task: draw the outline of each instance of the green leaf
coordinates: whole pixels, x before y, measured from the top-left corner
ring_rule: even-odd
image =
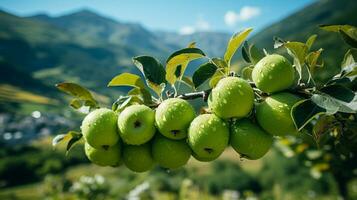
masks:
[[[252,28],[248,28],[240,32],[233,35],[228,43],[226,51],[224,55],[224,59],[228,65],[229,67],[232,58],[236,51],[246,39],[251,31],[253,30]]]
[[[347,103],[325,94],[314,94],[311,98],[311,99],[315,104],[324,109],[325,109],[327,114],[333,114],[337,112],[350,113],[356,113],[357,111],[357,101],[352,101],[349,103]]]
[[[66,141],[70,140],[68,139],[68,135],[66,134],[60,134],[56,136],[52,139],[52,145],[53,147],[57,146],[60,142],[68,140]]]
[[[258,49],[254,44],[248,45],[248,43],[249,42],[245,41],[242,50],[242,55],[245,61],[248,63],[256,64],[257,63],[265,56],[264,52]]]
[[[133,96],[137,96],[145,105],[149,105],[152,104],[152,97],[150,93],[150,92],[145,89],[138,88],[134,88],[128,92],[128,95]]]
[[[323,50],[324,49],[319,49],[319,50],[312,52],[309,53],[306,58],[306,62],[308,66],[311,73],[312,74],[314,74],[316,70],[316,67],[321,67],[324,65],[322,64],[318,64],[318,61]]]
[[[320,89],[320,92],[322,92],[338,100],[348,103],[352,102],[352,100],[354,100],[356,96],[356,92],[355,94],[352,90],[341,85],[329,85]]]
[[[201,50],[197,48],[185,48],[178,51],[177,51],[170,55],[166,62],[166,80],[172,85],[177,81],[175,80],[181,79],[186,69],[186,68],[190,61],[204,57],[205,55],[202,50]]]
[[[78,132],[74,131],[70,131],[65,134],[60,134],[53,138],[52,143],[52,144],[55,148],[58,144],[63,143],[67,143],[66,149],[66,153],[67,155],[72,146],[82,138],[82,134]]]
[[[291,116],[293,120],[295,125],[299,131],[303,129],[309,122],[317,116],[326,112],[326,110],[322,108],[315,104],[312,100],[308,99],[304,100],[302,100],[296,103],[292,108],[291,112]]]
[[[139,56],[133,58],[133,62],[136,66],[141,72],[144,76],[149,87],[153,89],[158,96],[161,96],[161,92],[166,83],[165,74],[166,73],[162,65],[159,61],[154,58],[150,56]]]
[[[207,80],[213,76],[216,72],[217,68],[217,66],[212,63],[208,62],[199,66],[198,68],[194,73],[192,79],[193,83],[195,87],[196,88],[202,84]]]
[[[341,85],[346,87],[346,84],[348,88],[352,82],[349,78],[345,77],[340,78],[342,77],[339,78],[335,78],[327,82],[327,85]]]
[[[251,63],[249,52],[249,46],[247,41],[245,41],[242,48],[242,56],[244,60],[248,63]]]
[[[186,47],[191,48],[195,48],[196,44],[196,42],[193,42],[189,43],[190,44]]]
[[[80,99],[76,98],[72,99],[70,102],[70,106],[74,108],[74,109],[78,109],[82,107],[82,101]]]
[[[356,76],[357,74],[357,49],[349,49],[346,53],[343,60],[341,64],[341,77],[345,77]]]
[[[301,74],[299,82],[302,83],[303,83],[308,87],[315,87],[316,85],[316,84],[310,71],[309,67],[305,62],[302,66],[301,64]]]
[[[313,127],[313,134],[315,141],[319,144],[321,144],[321,142],[320,140],[323,135],[328,134],[335,125],[335,119],[333,115],[321,115],[323,116],[319,117],[316,123]]]
[[[130,86],[140,88],[145,88],[145,85],[143,81],[142,81],[140,76],[134,74],[128,73],[123,73],[121,74],[116,76],[109,82],[108,86]]]
[[[306,44],[308,48],[308,50],[311,49],[311,48],[317,37],[317,35],[315,34],[311,36],[310,36],[306,42]]]
[[[98,103],[97,102],[93,97],[91,93],[85,88],[77,84],[73,83],[65,83],[67,82],[63,83],[56,84],[56,87],[60,90],[66,93],[71,95],[71,96],[75,97],[72,101],[71,99],[70,105],[75,108],[80,108],[79,104],[88,106],[91,108],[96,108],[98,107]]]
[[[226,77],[226,74],[220,70],[216,70],[216,71],[212,77],[211,78],[209,82],[209,86],[212,88],[214,88],[217,84],[222,78]]]
[[[226,69],[227,72],[229,72],[228,67],[228,65],[223,59],[219,58],[212,58],[211,60],[212,62],[210,63],[213,63],[217,68]]]
[[[341,33],[342,37],[347,44],[355,48],[357,48],[357,30],[351,30],[353,31],[349,30],[348,32],[343,30],[340,30],[340,35]]]
[[[190,77],[187,76],[183,76],[181,80],[182,81],[186,84],[194,89],[195,89],[195,86],[193,82]]]
[[[253,63],[254,64],[258,63],[264,56],[265,58],[265,56],[264,52],[259,49],[253,44],[251,46],[250,44],[249,51],[250,59]]]
[[[281,44],[286,48],[286,49],[289,55],[293,58],[294,62],[294,65],[299,75],[299,82],[301,81],[303,73],[303,66],[305,62],[305,58],[307,54],[308,50],[308,46],[304,43],[298,42],[286,42]],[[274,39],[280,40],[281,39],[277,38]],[[310,74],[310,72],[307,73]],[[278,41],[281,42],[283,41]]]
[[[342,30],[347,31],[350,29],[354,28],[353,26],[349,25],[319,25],[320,28],[326,31],[335,32],[339,33],[341,29]]]
[[[242,78],[246,80],[252,81],[252,74],[253,68],[254,66],[252,65],[247,67],[246,67],[242,69],[241,74]]]
[[[284,44],[284,48],[285,46],[289,51],[287,52],[291,52],[289,54],[295,58],[297,58],[299,60],[300,64],[304,63],[304,61],[308,51],[308,46],[306,44],[299,42],[288,42]]]
[[[72,132],[71,135],[72,133],[72,138],[68,141],[66,149],[66,154],[67,156],[69,152],[72,147],[82,138],[82,134],[78,132]]]
[[[131,101],[133,97],[134,96],[120,96],[113,104],[112,106],[112,110],[117,112],[121,112],[125,107],[129,106]]]
[[[320,28],[327,31],[336,32],[340,33],[340,34],[344,40],[347,44],[353,47],[357,47],[357,27],[356,27],[349,25],[321,25]]]

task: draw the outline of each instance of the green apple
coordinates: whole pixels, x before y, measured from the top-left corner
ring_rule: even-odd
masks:
[[[226,123],[220,118],[213,114],[202,114],[195,118],[190,125],[188,133],[188,143],[194,153],[199,160],[204,161],[211,161],[219,157],[225,149],[228,144],[229,140],[229,129]]]
[[[105,108],[101,108],[93,111],[86,116],[83,121],[81,127],[82,133],[85,140],[89,144],[93,147],[98,148],[103,147],[107,147],[115,145],[119,141],[119,136],[117,128],[117,114],[113,111],[109,109]]]
[[[259,124],[264,130],[272,135],[279,136],[292,135],[297,133],[297,130],[295,126],[291,117],[291,109],[293,105],[301,99],[301,98],[292,94],[283,92],[284,93],[280,93],[274,94],[267,98],[261,103],[256,106],[256,117]]]
[[[197,161],[204,162],[209,162],[213,160],[211,158],[203,157],[200,156],[193,152],[192,151],[192,155]]]
[[[187,130],[191,122],[195,117],[195,112],[192,106],[185,100],[177,98],[169,98],[161,103],[156,110],[155,117],[156,124],[159,131],[162,135],[171,139],[184,139],[187,135]]]
[[[276,54],[272,54],[265,57],[258,62],[255,66],[252,72],[252,78],[255,84],[258,88],[264,92],[269,93],[273,93],[277,92],[282,91],[289,88],[294,84],[295,76],[295,71],[293,67],[288,60],[284,57]]]
[[[120,165],[121,163],[121,143],[119,142],[116,144],[107,148],[100,147],[99,149],[93,147],[86,142],[85,141],[84,150],[85,148],[85,153],[87,157],[91,162],[100,166],[110,166],[115,167]]]
[[[267,133],[258,126],[247,119],[242,119],[232,123],[231,128],[230,143],[234,150],[242,156],[248,159],[255,160],[260,158],[264,156],[268,152],[272,145],[273,141],[273,137]]]
[[[155,132],[155,114],[153,110],[148,107],[144,105],[131,105],[123,110],[119,115],[118,120],[119,133],[121,137],[126,144],[134,145],[138,145],[143,144],[147,142],[154,136]]]
[[[191,155],[191,151],[189,147],[184,140],[173,140],[162,136],[158,136],[153,140],[152,149],[152,154],[155,161],[162,167],[170,169],[176,169],[185,165],[188,161]]]
[[[144,172],[149,170],[153,168],[154,164],[154,161],[151,154],[151,148],[150,144],[146,143],[145,144],[139,145],[124,145],[123,152],[123,160],[126,167],[135,172]]]
[[[228,77],[220,80],[209,96],[208,101],[208,105],[214,114],[221,118],[226,119],[235,117],[239,118],[247,116],[253,108],[254,98],[254,93],[252,88],[248,82],[243,79],[236,77]]]

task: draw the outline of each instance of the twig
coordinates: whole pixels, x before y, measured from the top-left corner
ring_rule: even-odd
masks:
[[[203,91],[188,93],[179,95],[178,97],[177,95],[177,98],[186,99],[184,100],[189,100],[199,98],[203,98],[204,101],[207,101],[209,95],[211,91],[211,89]]]
[[[207,90],[201,91],[188,93],[182,94],[177,96],[176,98],[179,98],[187,100],[191,100],[199,98],[204,98],[202,99],[206,102],[210,93],[211,93],[212,88]],[[303,86],[300,86],[293,89],[287,90],[292,93],[294,93],[308,98],[312,95],[311,94],[309,91],[305,91],[309,88]],[[257,88],[254,82],[249,82],[249,83],[253,89],[256,94],[259,94],[259,97],[263,99],[268,96],[270,95],[264,92],[263,92]],[[149,106],[152,108],[156,108],[159,104],[160,103],[157,103]],[[167,92],[167,96],[171,98],[174,94]]]

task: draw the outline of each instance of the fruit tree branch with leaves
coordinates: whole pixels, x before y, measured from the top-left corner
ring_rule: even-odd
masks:
[[[81,140],[85,141],[85,153],[89,160],[101,166],[117,166],[122,163],[132,171],[141,172],[149,170],[156,165],[166,168],[175,169],[184,166],[191,157],[203,162],[213,161],[220,156],[227,146],[231,145],[240,156],[249,159],[258,159],[264,156],[274,143],[292,138],[296,138],[309,145],[336,159],[319,160],[312,166],[319,171],[324,171],[330,167],[321,167],[321,162],[333,168],[335,162],[348,162],[355,159],[357,139],[357,99],[356,95],[357,55],[357,28],[349,25],[323,25],[319,27],[326,31],[337,32],[350,47],[341,63],[340,73],[323,81],[314,80],[320,70],[324,70],[324,63],[321,57],[323,49],[313,50],[312,46],[317,38],[314,34],[305,42],[286,41],[280,38],[274,38],[274,48],[286,51],[289,57],[269,53],[246,41],[252,29],[248,28],[232,36],[223,57],[208,58],[193,42],[186,47],[171,54],[166,61],[165,66],[152,56],[138,56],[133,58],[133,62],[143,76],[124,72],[116,76],[108,83],[109,87],[130,86],[131,90],[114,101],[111,109],[101,107],[88,90],[75,83],[61,83],[56,86],[73,97],[69,105],[75,109],[86,107],[91,111],[84,119],[80,131],[72,131],[56,136],[53,140],[53,145],[60,143],[67,143],[67,152],[77,142]],[[246,66],[238,72],[232,72],[231,65],[232,57],[240,47]],[[194,59],[202,61],[191,77],[185,76],[185,70]],[[206,102],[197,114],[189,100],[201,98]],[[190,93],[179,93],[182,84],[191,89]],[[299,155],[305,159],[312,159],[304,154],[306,148],[300,148]],[[327,145],[331,145],[329,149],[323,149]]]

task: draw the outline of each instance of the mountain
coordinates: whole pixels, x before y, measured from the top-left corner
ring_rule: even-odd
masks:
[[[324,31],[318,28],[318,25],[325,24],[348,24],[357,26],[357,17],[356,13],[357,7],[357,1],[353,0],[320,0],[298,11],[278,22],[268,26],[252,37],[251,41],[259,47],[269,49],[267,50],[272,50],[273,46],[273,37],[276,36],[288,41],[298,41],[305,42],[311,34],[318,34],[317,39],[313,47],[318,48],[323,48],[324,50],[322,54],[326,64],[325,66],[332,70],[332,72],[337,72],[344,55],[348,47],[343,41],[338,34]],[[320,72],[326,74],[326,70]]]
[[[85,9],[70,14],[54,17],[44,14],[40,14],[27,17],[19,17],[0,10],[0,41],[1,45],[0,52],[0,58],[23,70],[32,74],[34,78],[40,79],[52,85],[57,82],[64,81],[80,82],[85,86],[102,90],[107,94],[112,94],[106,87],[106,83],[115,75],[124,71],[133,72],[139,72],[132,66],[131,57],[144,54],[158,57],[163,63],[172,51],[180,49],[192,41],[197,41],[199,47],[208,49],[208,54],[217,55],[222,52],[229,38],[227,34],[221,33],[198,33],[186,36],[171,33],[163,34],[149,31],[139,24],[129,23],[123,23],[98,14],[90,10]]]
[[[210,57],[222,56],[231,34],[212,32],[200,32],[189,35],[181,35],[176,33],[161,31],[150,31],[139,24],[131,23],[124,23],[99,14],[93,11],[85,9],[68,14],[54,17],[46,14],[42,14],[26,17],[20,17],[0,10],[0,67],[2,71],[8,73],[0,73],[2,84],[8,84],[16,86],[25,91],[56,97],[52,91],[54,84],[63,81],[77,82],[89,88],[113,98],[121,92],[116,89],[109,89],[105,86],[112,77],[125,71],[135,73],[139,73],[130,60],[134,56],[145,54],[158,57],[163,63],[170,53],[186,46],[193,41]],[[305,41],[311,33],[318,33],[318,38],[314,46],[326,49],[323,53],[326,62],[326,66],[337,70],[346,48],[338,34],[327,33],[316,28],[320,24],[346,24],[357,25],[357,16],[355,12],[357,8],[357,2],[353,0],[320,0],[278,22],[268,26],[260,32],[248,39],[259,47],[272,51],[274,35],[286,40]],[[9,79],[10,74],[17,78]],[[26,83],[21,84],[21,80],[27,80]],[[189,68],[190,73],[195,69]],[[33,90],[38,87],[42,90]]]
[[[187,35],[183,35],[173,32],[158,31],[156,34],[161,40],[167,44],[174,46],[179,46],[177,47],[183,48],[187,46],[190,42],[196,42],[196,46],[204,51],[208,56],[213,57],[222,57],[226,48],[228,42],[231,36],[231,34],[220,32],[196,32],[192,34]]]
[[[132,48],[141,54],[153,54],[156,56],[162,56],[161,52],[169,52],[171,49],[167,47],[164,43],[158,42],[159,38],[143,27],[139,24],[129,23],[122,23],[98,14],[93,11],[86,9],[84,9],[77,12],[57,17],[53,17],[43,14],[27,17],[30,19],[46,22],[60,28],[73,35],[77,41],[80,41],[82,45],[91,46],[104,46],[108,44],[123,46],[127,46]]]
[[[139,24],[129,23],[123,23],[98,14],[90,10],[85,9],[70,14],[54,17],[44,14],[40,14],[27,17],[20,17],[0,10],[0,61],[4,61],[0,66],[2,70],[8,73],[1,73],[0,77],[3,82],[18,86],[27,91],[51,95],[55,83],[65,81],[76,82],[113,98],[119,94],[119,90],[109,89],[105,86],[112,77],[124,71],[138,73],[131,61],[132,57],[145,54],[158,57],[163,63],[170,53],[183,47],[194,39],[199,42],[206,45],[213,52],[218,52],[205,42],[205,38],[212,38],[211,43],[216,41],[217,47],[221,48],[220,35],[216,36],[212,33],[198,34],[185,37],[178,35],[170,35],[171,39],[150,31]],[[21,80],[32,80],[28,83],[46,83],[49,93],[44,92],[47,87],[40,87],[44,90],[33,91],[36,84],[15,84],[16,80],[8,78],[9,73]]]
[[[47,22],[52,18],[41,15],[44,21],[27,18],[23,18],[4,12],[0,12],[0,59],[12,64],[17,68],[31,74],[36,78],[41,78],[45,82],[51,85],[61,81],[69,81],[80,82],[87,87],[103,89],[106,94],[110,93],[106,87],[107,82],[115,75],[123,71],[132,71],[135,69],[131,67],[131,57],[148,51],[150,50],[142,51],[137,48],[122,44],[105,42],[99,37],[90,37],[91,42],[101,44],[99,45],[86,45],[79,32],[69,31],[58,25]],[[155,53],[163,55],[166,51],[156,49]],[[80,17],[77,16],[75,22]],[[99,15],[97,19],[102,19]]]

